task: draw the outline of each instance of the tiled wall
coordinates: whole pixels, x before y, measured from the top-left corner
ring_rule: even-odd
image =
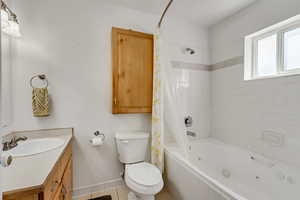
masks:
[[[188,68],[189,64],[182,63],[181,68],[174,68],[174,74],[176,77],[176,87],[180,95],[180,100],[181,104],[179,109],[183,109],[179,113],[183,113],[184,117],[188,116],[192,116],[193,120],[193,125],[187,129],[194,132],[198,135],[194,139],[206,137],[210,135],[211,112],[210,75],[210,71],[206,70],[203,70],[199,64],[197,70],[196,68],[192,69]]]
[[[300,166],[300,159],[295,159],[300,151],[300,136],[299,132],[300,128],[300,108],[299,104],[300,100],[300,76],[286,77],[273,79],[246,81],[243,80],[243,64],[236,64],[229,67],[223,68],[212,72],[212,136],[229,143],[254,150],[274,159],[282,160],[289,163]],[[261,0],[234,16],[215,26],[211,30],[212,58],[212,62],[215,63],[237,57],[243,56],[243,42],[244,36],[276,23],[300,13],[300,1],[296,0]],[[275,147],[265,143],[261,139],[262,132],[267,131],[271,131],[285,135],[285,144],[279,147]]]

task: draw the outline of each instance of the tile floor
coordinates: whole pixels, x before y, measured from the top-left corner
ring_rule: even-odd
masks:
[[[88,196],[77,199],[80,200],[87,200],[89,199],[98,197],[106,195],[110,195],[112,196],[112,200],[127,200],[127,198],[128,190],[126,186],[121,186],[123,187],[120,187],[113,189],[102,192],[92,194]],[[163,190],[163,191],[159,193],[156,197],[156,200],[172,200],[171,196],[170,195],[167,191]]]

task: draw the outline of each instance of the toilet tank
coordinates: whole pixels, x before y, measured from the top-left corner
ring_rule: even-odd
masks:
[[[116,133],[115,139],[116,139],[117,148],[118,152],[118,156],[121,163],[127,164],[140,162],[145,161],[147,152],[148,143],[149,137],[149,133],[141,132],[122,132],[124,133],[118,132],[120,133]]]

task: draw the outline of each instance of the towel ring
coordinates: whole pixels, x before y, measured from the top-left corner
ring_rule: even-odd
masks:
[[[46,77],[46,75],[42,74],[43,75],[39,75],[33,76],[30,80],[30,84],[32,88],[36,88],[32,85],[34,84],[32,83],[35,78],[38,78],[46,83],[45,87],[43,88],[47,88],[48,86],[48,81]]]

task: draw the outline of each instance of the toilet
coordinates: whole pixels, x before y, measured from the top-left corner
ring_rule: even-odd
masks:
[[[160,170],[155,166],[149,163],[145,162],[146,158],[147,150],[148,146],[149,134],[142,132],[126,132],[122,133],[117,133],[115,137],[117,145],[118,155],[119,159],[121,163],[125,164],[125,172],[124,176],[125,182],[127,186],[131,191],[128,195],[128,200],[154,200],[156,194],[162,190],[164,184]]]

